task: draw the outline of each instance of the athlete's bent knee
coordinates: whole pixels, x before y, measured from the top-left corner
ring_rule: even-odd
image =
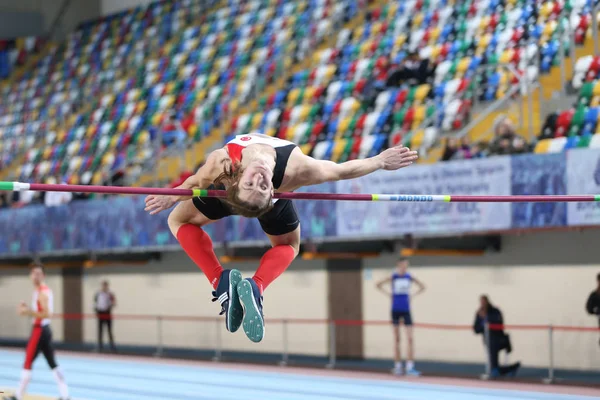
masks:
[[[175,210],[172,210],[168,217],[168,225],[172,234],[176,237],[177,237],[177,233],[179,229],[183,224],[184,223],[177,218]]]

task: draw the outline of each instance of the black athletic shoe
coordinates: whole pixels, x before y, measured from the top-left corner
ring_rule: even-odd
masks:
[[[265,332],[265,326],[262,305],[263,298],[260,294],[258,286],[253,279],[247,278],[239,283],[237,287],[239,298],[244,310],[243,325],[243,329],[249,339],[254,342],[259,342],[264,338]]]
[[[6,396],[1,399],[5,400],[19,400],[14,396]]]
[[[219,301],[222,307],[222,309],[219,315],[225,314],[226,329],[231,332],[237,331],[242,323],[243,315],[243,309],[238,296],[237,286],[242,280],[242,276],[239,270],[234,269],[232,270],[224,270],[221,275],[217,288],[211,293],[214,297],[212,301]]]

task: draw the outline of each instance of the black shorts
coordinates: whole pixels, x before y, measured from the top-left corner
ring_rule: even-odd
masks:
[[[392,324],[395,325],[399,325],[401,318],[405,326],[412,326],[413,323],[410,311],[406,312],[402,312],[392,311]]]
[[[299,225],[299,219],[295,208],[291,200],[283,199],[276,201],[272,209],[258,218],[263,231],[267,234],[275,236],[285,234],[294,231]],[[211,220],[218,220],[234,214],[228,204],[218,198],[194,197],[193,202],[198,211]]]
[[[52,333],[49,325],[44,326],[34,325],[31,335],[26,348],[26,355],[24,365],[24,369],[31,370],[33,363],[39,354],[41,352],[42,352],[50,368],[53,369],[57,366],[55,359],[54,350],[52,343]]]

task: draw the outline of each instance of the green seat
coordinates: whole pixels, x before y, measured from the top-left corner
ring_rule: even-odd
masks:
[[[584,104],[589,104],[589,102],[593,95],[593,90],[595,83],[596,82],[585,82],[582,86],[580,92],[580,98],[582,99],[586,99],[586,103]]]
[[[354,143],[354,138],[350,137],[348,139],[340,158],[339,162],[347,162],[351,154]]]
[[[586,107],[582,105],[578,105],[578,106],[575,112],[571,121],[571,127],[577,129],[578,132],[581,127],[582,127],[585,119],[585,116],[587,108]]]
[[[407,96],[407,104],[411,106],[414,101],[415,97],[417,88],[418,87],[414,86],[410,88],[410,89]]]
[[[319,104],[314,104],[310,109],[308,115],[308,117],[310,121],[314,121],[320,109],[321,108]]]
[[[456,75],[457,68],[460,61],[460,58],[457,57],[452,63],[448,71],[448,75],[452,77],[455,77]]]
[[[582,135],[576,147],[579,148],[585,148],[589,147],[590,142],[592,138],[592,135],[584,135],[583,137]]]
[[[350,122],[348,126],[348,130],[347,135],[344,135],[344,137],[348,137],[352,135],[356,129],[356,126],[358,121],[362,114],[358,113],[355,113]]]

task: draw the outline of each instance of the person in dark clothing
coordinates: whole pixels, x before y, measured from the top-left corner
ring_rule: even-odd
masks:
[[[501,312],[497,307],[493,306],[486,295],[480,296],[480,306],[476,314],[473,329],[476,334],[483,334],[484,342],[489,354],[489,360],[491,369],[490,374],[492,378],[509,375],[514,376],[520,367],[520,362],[507,366],[499,366],[499,354],[501,350],[506,350],[508,354],[513,350],[510,342],[510,338],[504,331],[503,327],[497,327],[494,325],[503,325],[503,317]],[[487,343],[485,332],[485,324],[491,325],[489,332],[489,343]]]
[[[112,310],[116,305],[116,297],[109,289],[109,285],[107,281],[102,281],[102,289],[95,294],[94,299],[94,306],[98,320],[98,350],[103,350],[103,329],[106,324],[111,348],[113,352],[116,352],[112,329]]]
[[[586,303],[586,309],[589,314],[597,316],[598,320],[599,328],[600,326],[600,273],[598,273],[597,278],[597,288],[591,292]]]
[[[433,76],[434,71],[431,67],[428,59],[420,59],[418,52],[410,52],[397,68],[389,69],[386,81],[386,87],[400,87],[404,82],[411,86],[424,84]]]

